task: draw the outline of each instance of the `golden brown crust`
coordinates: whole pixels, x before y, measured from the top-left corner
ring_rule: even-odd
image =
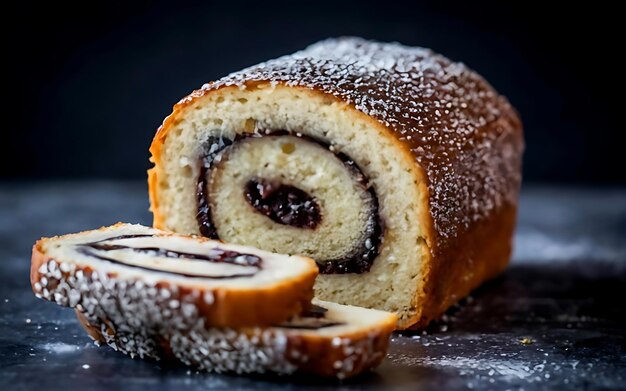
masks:
[[[432,257],[429,263],[429,270],[425,279],[425,289],[424,296],[429,299],[423,301],[424,305],[421,314],[417,314],[412,320],[406,323],[407,328],[417,329],[426,327],[433,320],[437,318],[453,305],[466,296],[484,282],[498,276],[507,266],[512,249],[512,238],[515,225],[516,213],[516,207],[512,205],[507,205],[494,212],[492,216],[475,224],[454,243]]]
[[[293,335],[288,338],[287,358],[294,356],[293,352],[297,352],[307,357],[306,362],[292,360],[293,364],[298,365],[299,371],[325,377],[336,377],[340,372],[342,378],[348,378],[378,366],[385,357],[389,342],[389,337],[396,327],[396,321],[393,317],[384,324],[379,326],[375,329],[342,335],[341,340],[309,334],[302,337]],[[347,361],[351,362],[348,369],[345,364],[341,367],[335,363],[344,363]],[[362,348],[367,343],[368,349]]]
[[[105,339],[99,329],[95,326],[91,325],[85,315],[81,311],[75,310],[76,316],[79,323],[93,340],[98,344],[105,342]]]
[[[313,295],[312,289],[317,272],[317,266],[313,260],[307,259],[311,266],[306,272],[292,278],[283,280],[265,288],[224,288],[218,287],[209,289],[205,287],[175,286],[179,297],[192,298],[190,303],[196,308],[200,317],[204,318],[207,325],[222,327],[268,326],[285,321],[309,306]],[[46,254],[42,247],[47,239],[38,240],[33,247],[30,274],[31,286],[35,294],[52,301],[56,301],[54,294],[58,285],[65,283],[80,270],[88,279],[93,271],[89,266],[77,267],[70,272],[62,272],[53,279],[49,274],[49,268],[43,267],[51,261],[55,262],[58,267],[64,260],[55,260]],[[157,283],[156,287],[160,289],[170,289],[170,283],[164,281]],[[115,280],[117,275],[107,272],[108,279]],[[204,299],[207,292],[211,294],[212,301],[208,302]],[[115,298],[118,292],[112,291],[108,293]],[[61,296],[66,296],[68,292],[63,291]],[[44,277],[47,284],[41,283]],[[61,297],[64,303],[67,297]],[[207,240],[202,237],[197,240]]]
[[[163,225],[164,219],[160,210],[158,202],[158,182],[157,171],[156,167],[147,170],[148,176],[148,189],[150,206],[149,210],[153,213],[153,227],[160,229],[164,229]],[[155,151],[160,155],[160,151],[162,144],[162,140],[158,145],[158,149],[155,145]]]
[[[424,290],[416,293],[414,317],[399,323],[398,328],[423,327],[486,280],[499,274],[505,267],[510,256],[521,177],[521,159],[524,146],[521,122],[514,108],[481,77],[464,66],[424,49],[369,42],[357,39],[341,39],[321,42],[303,51],[246,69],[204,86],[178,102],[157,132],[150,148],[155,166],[150,172],[150,192],[155,226],[160,227],[165,222],[157,204],[162,148],[168,132],[189,106],[224,88],[252,88],[261,83],[304,89],[348,104],[356,114],[368,117],[374,127],[393,141],[403,153],[400,157],[416,167],[415,180],[424,199],[420,200],[428,214],[418,218],[430,253],[423,267]]]

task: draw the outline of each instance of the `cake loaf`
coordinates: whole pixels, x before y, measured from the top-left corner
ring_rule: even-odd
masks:
[[[149,191],[155,227],[180,233],[195,234],[287,254],[301,254],[316,260],[321,274],[314,285],[317,298],[398,313],[398,328],[423,327],[472,290],[504,269],[510,256],[521,177],[523,139],[521,122],[512,106],[475,72],[427,49],[348,38],[324,40],[304,50],[239,71],[204,86],[177,103],[156,134],[150,149],[154,166],[149,172]]]

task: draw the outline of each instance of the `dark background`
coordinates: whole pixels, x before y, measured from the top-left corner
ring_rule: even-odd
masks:
[[[83,9],[55,2],[40,4],[25,2],[11,10],[4,10],[4,65],[8,67],[4,108],[3,151],[0,155],[0,180],[30,180],[66,178],[144,178],[148,163],[148,146],[157,127],[176,101],[205,82],[255,63],[294,51],[325,37],[348,35],[429,47],[455,60],[462,61],[483,75],[518,108],[524,121],[526,134],[525,177],[527,182],[626,185],[623,133],[623,64],[618,58],[621,30],[620,13],[595,3],[579,8],[571,4],[565,8],[522,1],[494,3],[482,1],[409,2],[373,1],[348,2],[334,1],[250,2],[145,2],[85,4]]]

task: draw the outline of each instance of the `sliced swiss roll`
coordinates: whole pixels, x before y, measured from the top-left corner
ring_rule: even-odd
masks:
[[[241,374],[262,373],[290,374],[299,373],[328,377],[347,378],[376,367],[385,357],[390,335],[396,324],[397,316],[386,312],[314,300],[314,305],[302,315],[272,327],[230,328],[208,328],[200,325],[188,330],[172,328],[160,334],[148,334],[131,324],[116,332],[110,332],[106,320],[98,317],[79,315],[82,324],[97,342],[104,343],[129,355],[164,360],[176,360],[193,367],[211,372],[229,372]]]
[[[155,227],[186,234],[195,234],[284,253],[301,254],[315,259],[321,271],[314,290],[321,299],[397,312],[399,328],[424,326],[481,283],[504,270],[510,255],[521,176],[522,126],[512,106],[475,72],[426,49],[345,38],[323,41],[299,52],[244,69],[204,86],[176,104],[173,113],[165,119],[151,145],[153,168],[148,172],[151,203]]]
[[[318,269],[314,261],[305,257],[274,254],[248,247],[229,245],[203,238],[181,236],[146,227],[119,223],[113,226],[85,232],[40,240],[34,245],[31,267],[31,285],[37,296],[76,309],[91,319],[100,319],[108,333],[130,331],[139,334],[159,333],[170,329],[187,330],[200,325],[221,327],[266,326],[285,321],[308,307],[313,294],[313,285]]]

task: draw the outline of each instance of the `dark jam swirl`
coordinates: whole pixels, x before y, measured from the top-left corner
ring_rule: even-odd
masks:
[[[299,317],[290,320],[275,327],[294,329],[314,330],[336,326],[344,325],[346,323],[335,321],[333,321],[326,318],[327,309],[323,307],[313,304],[310,309]]]
[[[327,274],[365,273],[369,271],[374,261],[379,254],[383,235],[383,228],[379,213],[378,199],[375,190],[356,163],[347,155],[337,152],[326,143],[311,137],[298,133],[294,134],[286,131],[279,130],[262,133],[248,133],[238,134],[234,140],[210,137],[207,142],[207,151],[200,161],[200,173],[196,187],[197,212],[196,217],[200,232],[203,236],[215,239],[220,239],[212,219],[207,187],[214,161],[220,154],[239,141],[251,137],[279,136],[292,135],[317,144],[333,152],[344,165],[356,182],[370,194],[371,201],[369,217],[360,243],[354,247],[353,251],[340,259],[317,261],[320,273]],[[267,182],[260,179],[253,179],[247,183],[244,193],[249,203],[258,211],[278,223],[302,228],[313,229],[321,222],[322,213],[315,199],[305,192],[295,187]],[[291,204],[297,208],[290,208]],[[290,211],[295,209],[299,212]]]
[[[343,325],[344,323],[329,320],[321,318],[316,318],[300,317],[291,320],[285,323],[277,325],[276,327],[293,329],[314,330],[336,326]]]
[[[113,237],[93,242],[78,245],[78,251],[85,255],[101,260],[126,266],[156,272],[192,278],[226,279],[230,278],[253,277],[262,267],[262,261],[260,257],[252,254],[240,253],[235,251],[213,248],[202,254],[185,252],[157,247],[137,247],[118,244],[106,243],[116,240],[139,238],[154,237],[153,235],[137,234],[139,235],[125,235]],[[252,272],[235,274],[221,275],[212,275],[201,273],[186,273],[160,269],[148,266],[126,263],[106,255],[107,251],[126,250],[155,257],[170,258],[217,263],[224,263],[244,267],[251,267],[257,270]]]
[[[218,155],[234,142],[229,139],[221,137],[210,137],[207,141],[208,148],[200,163],[200,170],[196,187],[196,194],[197,208],[196,219],[202,236],[213,239],[219,239],[216,228],[212,220],[207,192],[208,179],[208,175]]]
[[[379,213],[379,209],[378,198],[374,188],[370,184],[367,178],[353,160],[343,153],[334,153],[342,162],[356,182],[369,192],[371,201],[370,211],[364,232],[362,236],[363,239],[359,246],[351,253],[340,259],[318,262],[319,272],[323,274],[340,274],[355,273],[359,274],[369,271],[374,261],[380,252],[380,248],[383,236],[383,228]]]
[[[314,198],[302,190],[292,186],[265,181],[261,179],[252,179],[246,185],[244,191],[244,195],[250,205],[254,207],[258,212],[266,216],[277,223],[302,228],[315,229],[321,220],[321,215],[320,208]]]
[[[312,304],[306,312],[304,312],[302,316],[316,318],[321,318],[325,317],[327,312],[329,310],[321,306],[314,304]]]

